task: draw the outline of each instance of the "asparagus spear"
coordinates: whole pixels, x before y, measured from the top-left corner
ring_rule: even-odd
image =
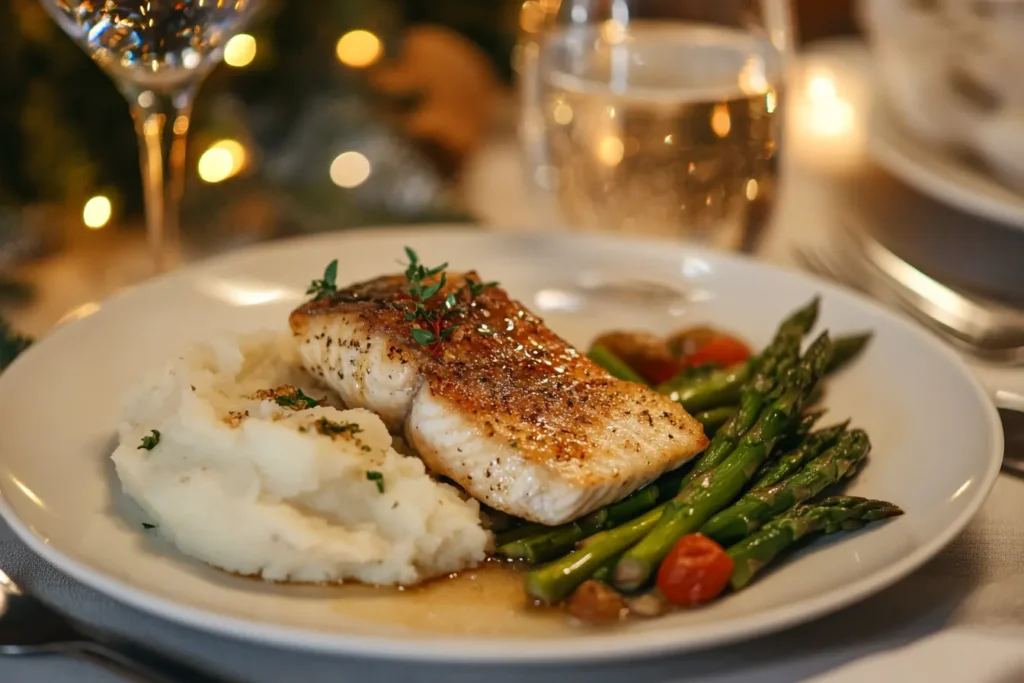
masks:
[[[819,494],[826,488],[853,474],[866,457],[871,446],[867,434],[861,430],[855,430],[843,435],[834,446],[810,462],[798,473],[773,486],[752,490],[733,505],[715,515],[700,528],[700,532],[724,546],[729,546],[741,540],[781,513]]]
[[[577,542],[601,530],[614,527],[654,507],[659,500],[659,487],[656,483],[645,487],[617,503],[593,512],[573,522],[555,527],[549,527],[537,533],[518,538],[500,546],[496,550],[497,554],[512,559],[518,559],[537,564],[556,558],[571,550]]]
[[[779,442],[777,450],[781,453],[787,452],[798,447],[806,440],[816,424],[827,411],[823,409],[804,413],[796,426],[791,433],[783,437]]]
[[[519,526],[497,533],[495,540],[496,546],[499,548],[504,545],[523,538],[547,532],[552,528],[536,523],[524,523]]]
[[[687,366],[671,378],[660,384],[655,388],[660,393],[669,394],[673,391],[677,391],[691,385],[702,382],[723,369],[721,365],[716,363],[706,363],[696,366]]]
[[[783,383],[779,381],[798,364],[800,341],[817,320],[820,299],[816,297],[808,304],[795,312],[782,322],[773,339],[760,355],[755,364],[756,371],[741,392],[740,405],[735,415],[716,432],[712,441],[695,463],[688,478],[684,484],[700,475],[713,469],[726,459],[736,446],[739,439],[754,423],[760,414],[767,395]]]
[[[637,590],[646,583],[670,549],[681,536],[696,531],[707,519],[730,503],[740,493],[776,443],[798,417],[803,401],[823,373],[830,354],[831,344],[827,333],[823,333],[810,347],[798,366],[788,376],[786,389],[779,398],[763,409],[754,426],[742,438],[738,446],[721,464],[686,484],[674,500],[668,504],[653,529],[622,555],[614,570],[614,586],[627,591]]]
[[[865,333],[846,335],[836,338],[833,343],[833,354],[826,371],[829,374],[837,371],[846,365],[861,353],[872,337],[872,333]]]
[[[741,388],[750,378],[753,373],[754,365],[753,361],[748,361],[731,368],[713,371],[707,377],[693,380],[677,381],[672,380],[658,387],[659,392],[668,395],[671,399],[680,403],[686,410],[693,412],[728,405],[734,405],[739,399]]]
[[[801,443],[796,448],[790,449],[773,462],[766,463],[755,476],[752,489],[759,489],[775,485],[791,475],[806,463],[814,459],[835,443],[845,431],[849,421],[817,431],[811,434]]]
[[[508,542],[499,544],[496,553],[507,558],[525,560],[535,564],[551,560],[571,551],[577,542],[601,530],[613,528],[630,521],[653,508],[659,503],[672,498],[679,492],[683,476],[682,472],[676,471],[663,476],[653,483],[637,491],[618,502],[589,514],[574,522],[553,527],[541,527],[533,533],[510,538]]]
[[[538,601],[549,604],[556,603],[567,597],[582,583],[593,575],[601,566],[638,541],[652,528],[662,514],[662,506],[651,510],[628,523],[607,531],[600,532],[589,538],[582,547],[546,565],[527,573],[525,583],[526,594]]]
[[[731,406],[726,406],[705,411],[694,413],[693,416],[703,426],[705,434],[713,436],[718,429],[735,414],[737,409]]]
[[[594,345],[587,353],[588,357],[618,379],[646,385],[645,380],[641,377],[623,361],[613,354],[610,350],[603,346],[599,345]]]
[[[832,497],[817,503],[800,506],[766,524],[754,534],[727,549],[727,553],[733,560],[735,565],[730,581],[732,588],[737,591],[747,585],[757,573],[795,542],[814,533],[831,533],[841,530],[857,529],[868,523],[900,515],[904,512],[895,505],[882,501],[851,497]]]
[[[679,402],[691,413],[734,404],[739,400],[742,387],[752,375],[756,358],[729,369],[714,371],[704,378],[694,378],[680,375],[657,387],[658,392],[668,395],[674,400]],[[839,370],[859,354],[871,338],[871,333],[843,336],[834,341],[835,350],[833,359],[826,371],[827,375]]]
[[[684,485],[721,464],[735,448],[742,435],[755,423],[763,408],[766,395],[774,386],[779,368],[779,359],[773,354],[764,358],[757,372],[741,392],[740,404],[734,415],[716,431],[709,445],[693,464],[690,473],[684,481]],[[799,355],[798,340],[791,340],[785,343],[786,355]]]

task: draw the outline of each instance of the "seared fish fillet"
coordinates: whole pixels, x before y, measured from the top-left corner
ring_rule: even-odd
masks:
[[[404,276],[387,276],[351,286],[323,300],[305,303],[290,315],[290,325],[299,342],[304,366],[338,393],[348,408],[363,407],[378,413],[393,432],[404,433],[431,471],[452,479],[481,502],[518,517],[549,525],[564,523],[621,498],[690,459],[708,444],[701,427],[680,405],[643,386],[617,380],[547,328],[544,323],[498,287],[489,287],[473,299],[465,285],[467,277],[480,282],[474,273],[448,274],[448,284],[427,306],[439,309],[446,294],[456,293],[460,309],[444,327],[456,326],[449,338],[434,346],[421,346],[411,336],[412,325],[404,316],[412,308]]]

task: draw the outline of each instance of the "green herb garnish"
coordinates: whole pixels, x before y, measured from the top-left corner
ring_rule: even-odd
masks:
[[[294,394],[283,394],[275,396],[274,400],[279,406],[298,410],[310,409],[319,406],[322,402],[322,400],[315,399],[307,395],[299,388],[295,388]]]
[[[410,336],[420,345],[429,346],[448,336],[454,331],[454,327],[445,328],[443,324],[445,319],[456,311],[456,301],[454,293],[447,296],[440,310],[429,309],[426,305],[427,301],[442,290],[447,283],[445,270],[449,264],[445,263],[435,267],[428,268],[420,263],[417,253],[409,247],[405,247],[405,252],[409,260],[405,273],[408,294],[413,298],[413,308],[405,313],[405,319],[413,324]],[[432,284],[425,283],[439,274],[440,278]]]
[[[363,431],[361,427],[355,423],[345,423],[335,422],[325,418],[321,418],[314,423],[315,428],[320,434],[331,437],[344,434],[354,435]]]
[[[142,437],[141,445],[136,448],[139,449],[150,451],[160,442],[161,435],[159,431],[155,430],[151,430],[151,435]]]
[[[500,284],[499,282],[495,281],[484,283],[467,278],[467,283],[471,298],[475,298],[481,295],[486,288],[494,287]]]
[[[338,261],[335,259],[329,263],[324,272],[323,278],[319,280],[313,280],[306,292],[307,295],[314,295],[314,301],[319,301],[329,297],[337,292],[336,277],[337,277]]]
[[[157,528],[157,525],[152,524],[143,522],[142,527],[147,530],[149,530]]]
[[[467,292],[470,300],[478,296],[488,287],[497,286],[497,282],[484,283],[468,278],[466,283],[458,291],[447,294],[440,307],[435,308],[426,306],[429,300],[443,290],[447,283],[446,263],[430,268],[421,264],[415,251],[405,246],[405,252],[409,260],[405,273],[408,294],[413,298],[413,308],[405,313],[405,319],[412,323],[411,335],[414,341],[423,346],[433,346],[436,352],[439,343],[451,337],[457,327],[453,322],[454,317],[465,312],[464,307],[459,304],[459,296],[463,291]],[[440,275],[434,284],[426,284],[430,279]]]
[[[366,476],[367,480],[374,481],[376,484],[379,493],[383,494],[385,490],[384,485],[384,477],[382,473],[377,471],[367,471]]]

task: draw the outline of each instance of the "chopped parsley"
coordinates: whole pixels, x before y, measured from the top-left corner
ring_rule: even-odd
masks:
[[[157,525],[143,522],[142,525],[143,529],[149,530],[157,528]]]
[[[321,418],[314,423],[315,428],[321,435],[332,437],[344,434],[353,435],[362,432],[362,428],[356,423],[343,423],[332,421],[326,418]]]
[[[337,258],[329,263],[324,272],[323,278],[319,280],[313,280],[306,292],[307,295],[314,295],[314,301],[319,301],[323,299],[328,298],[337,291],[336,279],[337,275],[338,263]]]
[[[293,393],[285,394],[281,394],[274,396],[274,400],[279,406],[298,410],[310,409],[321,405],[322,399],[318,400],[305,394],[301,389],[295,388]]]
[[[142,438],[141,445],[136,448],[139,449],[150,451],[157,445],[159,444],[161,436],[160,432],[156,430],[151,430],[151,435],[145,436]]]
[[[366,476],[367,480],[374,481],[376,484],[379,493],[383,494],[385,490],[384,483],[384,477],[382,473],[377,471],[367,471]]]

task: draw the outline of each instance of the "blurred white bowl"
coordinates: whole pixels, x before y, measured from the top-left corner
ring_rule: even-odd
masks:
[[[954,149],[971,151],[984,161],[1001,181],[1024,194],[1024,77],[1024,0],[861,0],[859,7],[861,22],[869,36],[877,80],[885,103],[905,127],[926,142]]]

